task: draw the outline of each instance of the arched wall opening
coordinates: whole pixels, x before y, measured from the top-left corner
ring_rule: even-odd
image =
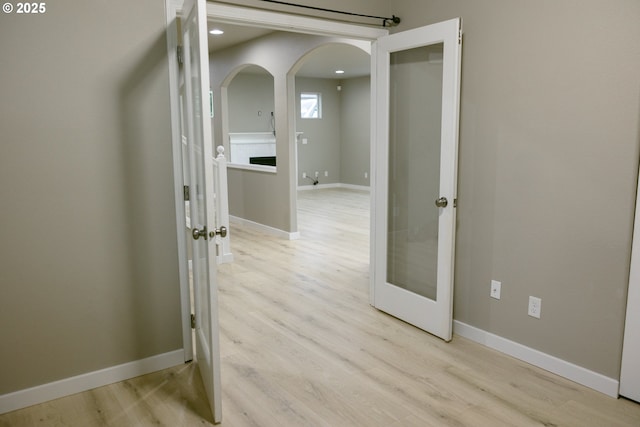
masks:
[[[298,237],[296,195],[298,188],[295,85],[295,77],[314,50],[323,46],[339,44],[352,46],[361,52],[369,52],[371,43],[367,41],[285,32],[273,32],[240,45],[213,52],[210,56],[210,82],[214,97],[214,109],[222,114],[214,114],[213,122],[214,144],[223,143],[228,150],[229,133],[228,110],[229,83],[247,65],[259,66],[273,76],[274,88],[274,106],[273,111],[277,165],[275,170],[253,170],[229,168],[229,200],[230,214],[234,217],[262,225],[285,238],[294,239]]]
[[[242,65],[234,70],[221,84],[221,102],[224,107],[221,119],[223,127],[223,140],[230,167],[241,168],[255,168],[259,166],[276,167],[276,141],[275,120],[274,77],[269,71],[257,65]]]

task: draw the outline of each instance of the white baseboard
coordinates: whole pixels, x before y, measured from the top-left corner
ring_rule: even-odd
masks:
[[[506,354],[523,361],[610,396],[614,398],[618,398],[619,381],[547,354],[515,342],[458,321],[454,321],[454,333],[458,335]]]
[[[282,238],[288,240],[296,240],[300,238],[300,232],[289,232],[259,223],[235,216],[231,215],[230,214],[229,218],[231,222],[235,222],[254,229],[276,237]]]
[[[219,258],[218,259],[218,264],[231,263],[233,263],[234,259],[233,253],[227,253],[229,254],[224,254]]]
[[[330,183],[328,184],[306,185],[296,187],[298,190],[303,191],[318,189],[337,188],[342,188],[370,192],[370,186],[364,186],[351,184],[339,183]]]
[[[307,185],[297,186],[297,190],[301,191],[305,191],[318,189],[339,188],[341,184],[337,183],[331,183],[327,184]]]
[[[12,411],[51,400],[92,389],[171,367],[184,363],[184,349],[170,352],[80,375],[22,390],[0,396],[0,414]]]
[[[360,191],[369,192],[371,191],[371,187],[369,186],[356,185],[352,184],[346,184],[343,183],[339,184],[339,187],[342,188]]]

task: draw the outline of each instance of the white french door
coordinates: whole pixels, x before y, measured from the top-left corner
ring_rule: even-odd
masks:
[[[640,187],[638,187],[637,194],[630,272],[627,301],[626,317],[624,333],[620,380],[619,394],[633,400],[640,402]]]
[[[374,43],[372,67],[376,90],[374,118],[375,145],[372,152],[375,174],[373,194],[372,249],[372,302],[375,307],[448,341],[452,338],[452,323],[457,172],[458,130],[461,47],[461,20],[456,19],[382,37]]]
[[[215,422],[221,422],[221,391],[219,334],[216,267],[216,236],[218,232],[215,221],[215,176],[213,172],[213,146],[211,138],[211,124],[209,114],[209,79],[206,6],[205,0],[185,0],[182,11],[182,23],[184,87],[182,111],[183,133],[186,138],[187,148],[187,166],[190,192],[189,203],[193,263],[192,267],[195,327],[196,358]]]

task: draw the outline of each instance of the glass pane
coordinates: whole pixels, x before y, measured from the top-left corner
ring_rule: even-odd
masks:
[[[300,104],[301,118],[321,118],[321,98],[319,93],[301,93],[300,98]]]
[[[443,43],[391,53],[390,76],[389,200],[388,219],[387,282],[436,301],[437,279],[438,216],[439,211],[434,202],[439,197],[441,128],[442,107]]]

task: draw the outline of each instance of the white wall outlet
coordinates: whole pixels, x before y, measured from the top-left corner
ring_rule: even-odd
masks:
[[[302,138],[302,144],[304,145],[308,144],[308,139],[306,138]]]
[[[303,179],[307,178],[307,175],[305,171],[304,173],[303,171],[302,176]]]
[[[368,172],[365,172],[364,174],[364,178],[367,179],[368,177]]]
[[[328,171],[324,171],[324,176],[327,177],[329,176],[329,172]]]
[[[319,176],[319,172],[317,171],[315,171],[315,177],[318,178]]]
[[[499,300],[501,296],[501,282],[494,280],[491,281],[491,286],[490,295],[492,298],[497,299]]]
[[[532,296],[529,296],[528,315],[536,318],[540,318],[541,316],[541,298],[536,297]]]

